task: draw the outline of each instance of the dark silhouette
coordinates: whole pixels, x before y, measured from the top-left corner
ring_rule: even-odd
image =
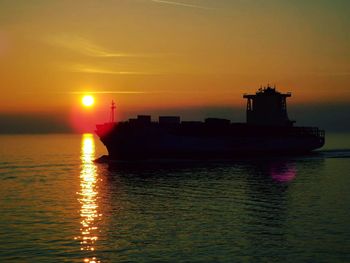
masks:
[[[108,150],[109,160],[128,159],[169,158],[225,158],[266,154],[296,154],[309,152],[323,146],[325,141],[324,131],[314,127],[295,127],[294,122],[288,119],[286,98],[291,96],[291,93],[283,94],[268,86],[263,89],[259,89],[256,94],[250,95],[245,94],[243,97],[247,99],[247,123],[231,123],[230,120],[217,118],[207,118],[204,122],[196,121],[181,121],[179,116],[160,116],[158,122],[152,122],[150,115],[140,115],[136,118],[128,121],[116,123],[112,121],[98,126],[96,132]],[[115,107],[113,102],[110,116],[114,116]]]
[[[247,123],[255,125],[284,126],[292,126],[294,122],[289,120],[287,112],[287,105],[286,98],[291,97],[291,93],[283,94],[276,91],[275,88],[268,87],[264,89],[259,89],[257,93],[253,95],[248,95],[246,94],[242,97],[247,99]]]

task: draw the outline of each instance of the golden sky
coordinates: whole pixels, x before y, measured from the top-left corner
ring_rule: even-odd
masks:
[[[188,0],[111,0],[107,1],[87,0],[0,0],[0,7],[0,112],[57,112],[64,111],[80,103],[80,98],[85,92],[95,93],[97,107],[107,106],[111,99],[115,99],[120,111],[206,106],[237,106],[244,105],[242,94],[255,91],[261,85],[268,83],[276,84],[282,92],[293,92],[292,103],[350,103],[350,1],[344,0]]]

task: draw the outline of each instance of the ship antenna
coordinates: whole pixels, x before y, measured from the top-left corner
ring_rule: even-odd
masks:
[[[110,122],[113,123],[115,122],[115,110],[116,108],[115,103],[112,99],[110,110],[111,108],[110,117]]]

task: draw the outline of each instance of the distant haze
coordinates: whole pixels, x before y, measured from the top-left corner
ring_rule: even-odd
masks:
[[[324,129],[328,132],[350,132],[350,122],[347,121],[350,114],[350,107],[346,104],[327,105],[294,105],[289,107],[289,116],[291,120],[296,120],[296,126],[317,126]],[[15,114],[0,114],[0,134],[48,133],[66,133],[79,132],[73,128],[67,116],[56,116],[48,114]],[[161,110],[150,110],[139,112],[124,112],[121,120],[136,117],[137,114],[150,114],[155,122],[159,115],[172,115],[181,116],[182,120],[203,120],[209,117],[216,117],[229,119],[234,122],[245,122],[245,109],[236,107],[192,107],[194,108],[182,109],[177,108]],[[88,127],[87,131],[92,132],[95,124],[104,122],[108,120],[108,113],[100,122],[92,123]]]

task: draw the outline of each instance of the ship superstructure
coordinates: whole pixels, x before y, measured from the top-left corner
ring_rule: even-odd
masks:
[[[218,118],[207,118],[204,122],[196,121],[181,121],[180,116],[160,116],[157,121],[152,121],[150,115],[141,115],[124,122],[114,122],[114,116],[115,104],[111,105],[111,121],[97,126],[96,132],[107,148],[110,159],[132,159],[161,157],[178,158],[215,158],[267,154],[275,154],[304,153],[314,150],[323,146],[325,140],[324,131],[314,127],[296,127],[288,117],[286,98],[291,97],[291,93],[283,94],[268,86],[259,90],[254,94],[250,95],[244,94],[243,98],[247,99],[246,123],[233,123],[229,120]]]
[[[242,97],[247,99],[247,124],[269,126],[293,126],[294,121],[289,120],[287,110],[287,98],[291,97],[291,93],[284,94],[279,92],[274,88],[268,86],[264,89],[260,89],[254,94],[251,95],[245,94]]]

